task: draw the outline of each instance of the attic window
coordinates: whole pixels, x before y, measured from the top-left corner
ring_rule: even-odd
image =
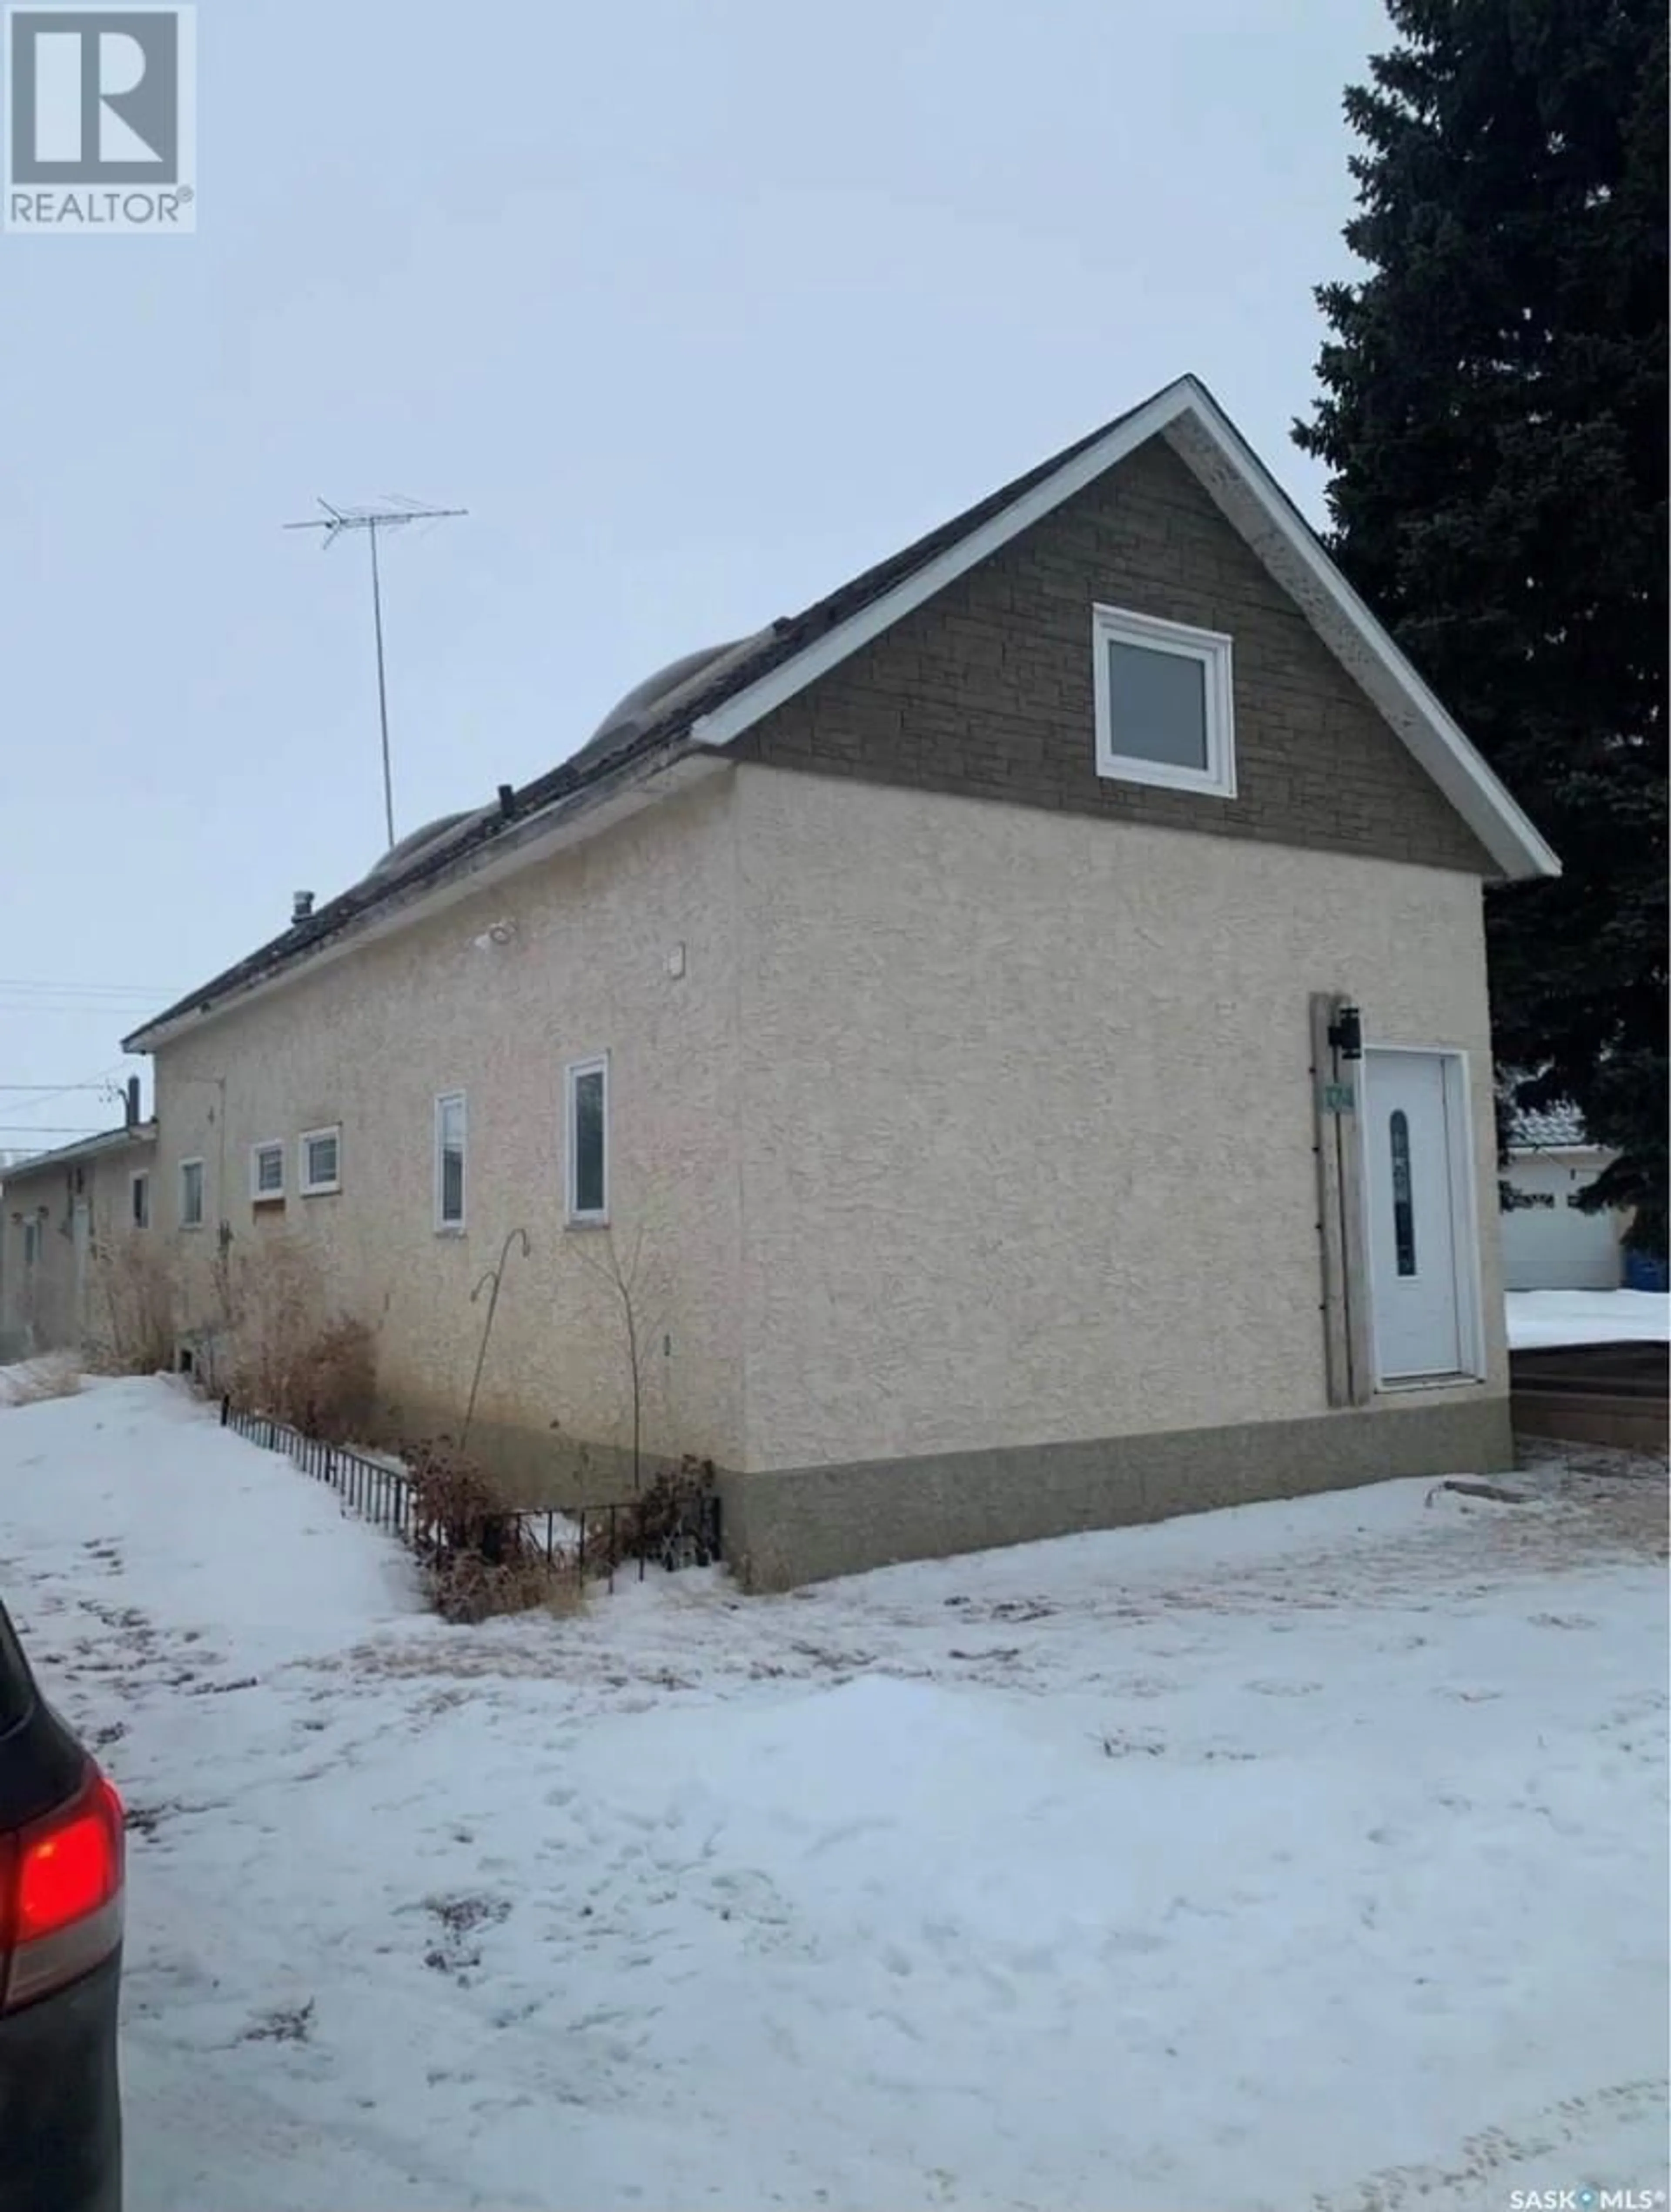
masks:
[[[1092,609],[1097,773],[1106,778],[1226,798],[1235,796],[1230,638],[1224,634],[1199,629],[1100,605]]]

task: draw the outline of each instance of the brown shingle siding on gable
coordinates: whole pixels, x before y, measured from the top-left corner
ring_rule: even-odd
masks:
[[[1190,830],[1446,866],[1485,875],[1498,872],[1476,839],[1174,453],[1158,439],[775,712],[735,744],[738,758]],[[1108,781],[1095,773],[1091,609],[1097,602],[1230,634],[1234,641],[1237,798],[1232,800]]]

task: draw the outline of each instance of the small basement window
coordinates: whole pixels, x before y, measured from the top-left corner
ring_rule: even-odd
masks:
[[[1225,635],[1101,605],[1092,609],[1097,773],[1107,778],[1228,798],[1235,795],[1231,640]]]
[[[204,1216],[204,1168],[203,1159],[182,1160],[179,1170],[179,1224],[182,1229],[197,1229],[203,1227]]]
[[[285,1146],[283,1139],[258,1143],[252,1150],[251,1185],[252,1199],[258,1203],[283,1199],[285,1185]]]
[[[136,1229],[148,1229],[150,1223],[150,1176],[149,1171],[135,1171],[131,1176],[131,1224]]]
[[[608,1221],[608,1065],[605,1057],[571,1064],[567,1070],[567,1218],[571,1224],[600,1225]]]
[[[439,1232],[460,1232],[465,1226],[466,1101],[463,1091],[437,1096],[434,1109],[434,1220]]]
[[[340,1191],[341,1130],[339,1125],[303,1133],[300,1139],[300,1190],[303,1196],[334,1194]]]

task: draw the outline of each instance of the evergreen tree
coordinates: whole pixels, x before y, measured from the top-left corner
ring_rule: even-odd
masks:
[[[1496,1055],[1526,1105],[1576,1102],[1595,1140],[1620,1151],[1593,1200],[1636,1207],[1635,1244],[1664,1250],[1667,1204],[1667,31],[1663,0],[1388,0],[1397,43],[1345,97],[1347,118],[1365,148],[1351,161],[1358,208],[1345,234],[1369,274],[1316,294],[1333,332],[1318,362],[1322,395],[1296,439],[1329,466],[1334,554],[1562,858],[1560,880],[1493,889],[1487,903]]]

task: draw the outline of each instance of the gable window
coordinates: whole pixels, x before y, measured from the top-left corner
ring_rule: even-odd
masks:
[[[461,1231],[465,1224],[466,1095],[461,1091],[437,1096],[434,1105],[434,1219],[438,1232]]]
[[[284,1194],[285,1146],[282,1139],[258,1143],[252,1148],[251,1192],[252,1200],[258,1203],[282,1199]]]
[[[179,1224],[182,1229],[197,1229],[203,1227],[204,1216],[204,1164],[202,1158],[182,1160],[179,1170]]]
[[[341,1138],[340,1125],[304,1132],[299,1142],[301,1194],[304,1196],[335,1194],[341,1189],[340,1169]]]
[[[150,1219],[149,1171],[136,1171],[131,1175],[131,1219],[132,1226],[138,1229],[149,1229]]]
[[[603,1224],[608,1220],[608,1066],[606,1058],[600,1057],[570,1064],[566,1071],[567,1119],[566,1212],[571,1224]]]
[[[1235,796],[1231,641],[1227,635],[1100,605],[1092,609],[1097,773],[1107,778],[1228,798]]]

